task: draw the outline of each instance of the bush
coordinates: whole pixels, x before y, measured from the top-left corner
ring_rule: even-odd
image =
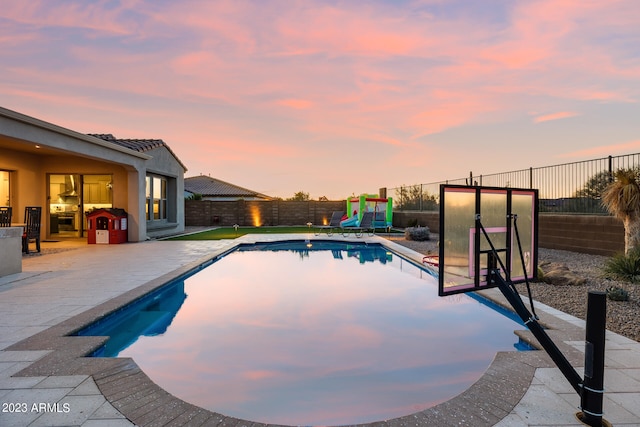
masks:
[[[619,287],[618,287],[613,286],[606,289],[606,294],[609,299],[615,301],[627,301],[629,300],[629,296],[627,291]]]
[[[405,229],[405,240],[421,241],[425,241],[430,240],[430,231],[428,227],[409,227]]]
[[[605,275],[616,279],[629,281],[635,283],[640,282],[640,248],[635,248],[627,254],[618,254],[607,260],[603,268]]]

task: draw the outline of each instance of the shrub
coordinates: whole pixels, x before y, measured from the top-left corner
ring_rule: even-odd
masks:
[[[405,240],[421,241],[425,241],[430,240],[430,231],[428,227],[409,227],[405,229]]]
[[[629,300],[629,296],[627,291],[619,287],[618,287],[613,286],[606,289],[606,294],[609,299],[615,301],[627,301]]]
[[[627,254],[617,254],[607,260],[603,268],[604,274],[610,277],[635,283],[640,282],[640,248],[635,248]]]

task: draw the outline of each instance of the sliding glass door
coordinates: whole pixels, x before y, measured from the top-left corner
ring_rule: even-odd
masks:
[[[84,236],[86,236],[87,225],[86,214],[96,209],[108,209],[113,207],[112,184],[112,175],[82,175],[83,183],[83,196],[82,200],[83,223]]]
[[[81,210],[82,204],[81,191],[81,177],[77,174],[51,174],[49,177],[48,190],[49,188],[49,233],[52,238],[59,237],[78,237],[82,236],[82,215]]]
[[[106,175],[54,174],[50,174],[48,183],[49,195],[49,236],[53,238],[60,237],[81,237],[86,236],[86,213],[99,208],[112,208],[112,175]]]

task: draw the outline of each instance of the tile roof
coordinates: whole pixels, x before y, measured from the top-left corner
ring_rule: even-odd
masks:
[[[200,194],[204,196],[216,196],[239,197],[253,197],[267,199],[267,200],[272,198],[265,195],[212,177],[203,175],[199,176],[184,178],[184,186],[185,190],[195,194]]]
[[[183,167],[185,171],[188,170],[166,143],[161,139],[121,139],[117,138],[112,134],[87,134],[89,135],[120,146],[142,153],[144,153],[160,147],[165,147],[176,159]]]

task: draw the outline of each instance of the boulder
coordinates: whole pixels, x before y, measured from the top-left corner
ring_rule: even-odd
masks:
[[[559,286],[580,286],[586,284],[586,279],[573,272],[565,265],[561,263],[556,263],[542,262],[539,266],[543,274],[541,280],[547,283]]]

